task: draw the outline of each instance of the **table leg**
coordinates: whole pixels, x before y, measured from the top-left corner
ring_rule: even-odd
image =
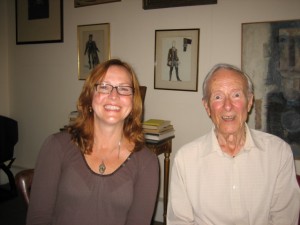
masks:
[[[164,225],[166,225],[167,206],[168,202],[168,191],[169,177],[170,159],[170,153],[164,153],[164,185],[164,200],[163,204],[164,210],[163,217],[164,221]]]

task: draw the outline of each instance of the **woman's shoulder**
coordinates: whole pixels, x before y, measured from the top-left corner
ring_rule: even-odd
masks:
[[[152,151],[145,145],[140,149],[141,150],[135,152],[139,157],[144,158],[157,158],[157,155]]]
[[[60,132],[54,133],[50,135],[46,138],[45,142],[56,143],[54,142],[62,144],[66,143],[70,143],[71,141],[71,136],[68,132],[64,131]]]
[[[133,167],[135,172],[139,171],[139,173],[143,173],[144,171],[148,171],[148,172],[152,171],[152,173],[157,173],[157,172],[159,169],[159,164],[157,155],[146,147],[145,145],[141,150],[133,152],[130,157],[130,161],[131,161],[130,165],[133,166],[132,169]]]
[[[66,132],[60,132],[58,133],[54,133],[48,136],[43,143],[40,150],[39,155],[40,159],[41,157],[46,160],[52,157],[56,158],[57,160],[62,159],[66,157],[71,157],[75,155],[73,154],[77,154],[81,151],[75,151],[77,147],[72,141],[71,138],[70,134]]]
[[[132,152],[131,158],[137,160],[143,164],[153,163],[157,163],[158,159],[157,155],[153,152],[146,146],[143,146],[141,150],[137,151],[136,150],[133,154]]]
[[[71,135],[67,132],[63,131],[63,132],[54,133],[48,136],[45,140],[42,146],[42,149],[51,149],[51,151],[55,151],[64,152],[71,150],[72,150],[77,146],[72,142],[71,137]]]

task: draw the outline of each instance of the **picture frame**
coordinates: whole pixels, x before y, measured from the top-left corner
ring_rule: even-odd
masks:
[[[154,89],[185,91],[191,91],[198,92],[198,70],[199,48],[199,41],[200,29],[195,28],[193,29],[182,29],[160,30],[155,30],[155,42],[154,85]]]
[[[100,4],[109,3],[115,2],[119,2],[122,0],[91,0],[93,1],[89,0],[74,0],[74,6],[75,8],[88,6]]]
[[[15,0],[16,24],[16,45],[30,44],[53,43],[59,42],[63,42],[63,0],[58,0],[44,1],[43,4],[38,4],[34,1]]]
[[[190,1],[184,0],[143,0],[143,8],[144,10],[153,9],[163,8],[178,7],[187,6],[204,5],[213,4],[217,4],[217,0],[188,0]]]
[[[98,64],[109,59],[110,57],[110,23],[101,23],[103,24],[77,25],[78,49],[78,76],[79,80],[85,80],[94,67]]]
[[[280,137],[289,143],[295,155],[300,156],[300,20],[286,20],[284,21],[273,21],[245,23],[242,24],[242,40],[241,67],[250,77],[254,83],[255,91],[255,99],[253,111],[255,118],[255,128],[275,135]]]

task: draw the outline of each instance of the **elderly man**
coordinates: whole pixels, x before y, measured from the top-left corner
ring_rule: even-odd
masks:
[[[206,77],[203,84],[203,97],[202,101],[208,115],[214,124],[211,132],[182,147],[176,155],[172,171],[167,220],[167,225],[233,225],[294,225],[298,224],[300,201],[300,193],[296,178],[293,156],[290,146],[285,142],[276,136],[252,129],[247,126],[246,121],[254,100],[253,85],[249,77],[238,68],[227,64],[218,64],[212,68]]]

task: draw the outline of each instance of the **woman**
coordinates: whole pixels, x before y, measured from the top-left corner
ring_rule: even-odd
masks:
[[[159,169],[157,157],[144,146],[144,138],[141,126],[142,103],[140,94],[138,81],[131,67],[126,63],[116,59],[112,59],[97,66],[86,80],[77,105],[79,115],[75,122],[69,126],[68,131],[52,135],[46,140],[42,148],[36,165],[27,218],[27,224],[84,225],[140,225],[150,224],[154,209],[158,189]]]

